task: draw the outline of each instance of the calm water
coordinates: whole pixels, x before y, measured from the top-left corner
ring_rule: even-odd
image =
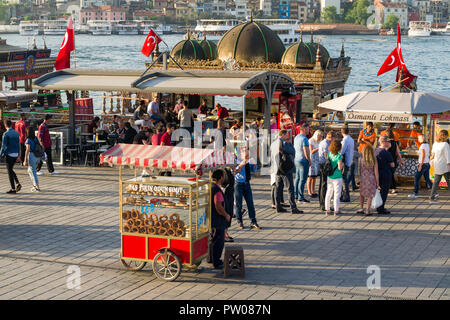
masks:
[[[345,39],[345,49],[346,55],[351,57],[352,72],[346,84],[346,93],[363,90],[377,89],[379,80],[385,87],[395,82],[395,70],[391,71],[379,77],[376,74],[383,61],[396,46],[396,36],[316,36],[315,39],[320,38],[332,57],[339,57],[342,39]],[[402,52],[407,66],[411,73],[419,76],[417,83],[420,91],[450,91],[450,37],[440,36],[434,36],[426,38],[410,38],[402,36]],[[144,69],[144,63],[149,60],[139,52],[146,36],[120,36],[116,35],[106,36],[75,35],[77,68],[140,69]],[[6,39],[8,44],[23,47],[27,47],[27,37],[16,34],[0,35]],[[56,56],[64,36],[46,36],[47,47],[52,49],[52,55]],[[183,35],[165,35],[161,38],[166,41],[170,48],[183,39]],[[37,41],[38,48],[43,46],[42,36],[38,36]],[[304,37],[305,41],[310,41],[310,35]],[[166,48],[162,44],[159,49]]]

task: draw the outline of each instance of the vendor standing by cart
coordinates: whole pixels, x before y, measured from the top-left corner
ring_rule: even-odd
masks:
[[[211,189],[211,231],[209,249],[210,247],[210,263],[212,263],[215,269],[222,269],[224,265],[223,261],[220,259],[223,251],[225,240],[225,229],[227,228],[227,224],[231,219],[230,215],[225,210],[224,205],[225,197],[221,188],[224,178],[224,171],[218,169],[213,172],[212,177],[213,182]]]

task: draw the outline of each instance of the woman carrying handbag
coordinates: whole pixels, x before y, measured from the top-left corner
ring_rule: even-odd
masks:
[[[26,149],[25,154],[24,165],[28,167],[28,173],[32,182],[33,186],[31,189],[32,192],[40,192],[39,182],[38,180],[36,168],[43,154],[43,150],[38,140],[35,136],[35,127],[26,127],[26,139],[25,143]]]

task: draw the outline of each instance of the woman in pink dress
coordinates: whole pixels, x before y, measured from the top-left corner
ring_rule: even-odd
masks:
[[[360,208],[356,213],[363,213],[367,216],[373,215],[370,212],[372,200],[375,195],[376,189],[379,188],[378,164],[375,156],[375,152],[373,147],[369,145],[363,148],[362,156],[359,160],[360,189]],[[367,199],[367,206],[365,211],[364,209],[364,203]]]

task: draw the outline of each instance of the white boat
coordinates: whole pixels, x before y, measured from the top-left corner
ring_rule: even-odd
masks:
[[[243,22],[236,19],[203,19],[201,20],[197,20],[197,24],[193,36],[201,39],[206,35],[207,40],[217,41],[229,30]],[[298,42],[300,39],[300,34],[295,32],[299,27],[299,21],[295,19],[252,19],[254,21],[265,25],[277,33],[277,34],[285,45],[289,45]]]
[[[168,34],[172,33],[172,29],[171,26],[167,25],[160,25],[154,22],[148,21],[143,21],[139,23],[139,33],[142,34],[146,35],[149,33],[150,29],[152,29],[159,35]]]
[[[450,36],[450,22],[448,22],[445,28],[432,28],[432,33],[436,35]]]
[[[25,36],[31,36],[38,35],[40,31],[40,27],[38,21],[21,21],[19,25],[19,31],[20,35]]]
[[[411,37],[429,37],[431,34],[431,23],[427,21],[411,21],[409,25],[408,36]]]
[[[253,21],[260,23],[265,25],[274,31],[278,35],[285,45],[290,45],[299,41],[300,39],[300,34],[295,31],[299,28],[299,20],[293,19],[253,19]]]
[[[44,21],[44,35],[64,35],[66,31],[67,27],[67,20],[63,19],[59,19],[57,20],[50,20]]]
[[[138,24],[134,22],[130,22],[120,21],[119,22],[112,24],[112,32],[113,34],[124,35],[138,35]]]
[[[112,31],[112,27],[111,24],[105,21],[97,20],[88,20],[87,23],[88,29],[88,33],[92,34],[93,35],[111,35]]]
[[[227,31],[241,23],[241,21],[234,19],[200,19],[202,20],[197,20],[197,24],[194,30],[195,34],[197,34],[193,36],[202,39],[205,35],[208,40],[215,41],[219,41],[220,39]]]

